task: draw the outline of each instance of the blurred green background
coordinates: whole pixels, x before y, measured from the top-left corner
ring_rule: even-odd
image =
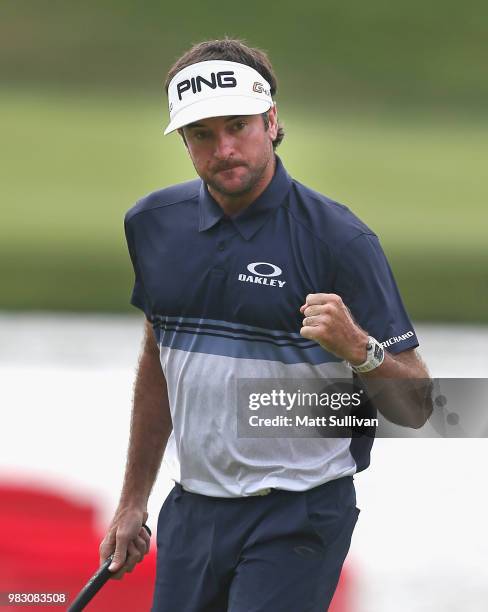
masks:
[[[126,249],[122,224],[124,212],[146,192],[196,176],[178,136],[162,137],[167,111],[162,86],[168,67],[192,43],[229,34],[267,50],[279,76],[278,107],[288,135],[278,151],[292,176],[348,206],[379,234],[411,316],[416,320],[488,322],[488,226],[486,169],[488,153],[486,3],[445,1],[397,3],[382,1],[260,3],[254,0],[241,4],[189,1],[180,6],[161,2],[39,0],[21,3],[3,0],[0,9],[0,123],[1,137],[0,310],[133,311],[128,304],[133,275]]]

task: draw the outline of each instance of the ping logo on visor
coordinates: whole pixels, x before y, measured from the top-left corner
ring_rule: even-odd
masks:
[[[179,128],[205,118],[231,115],[250,115],[263,113],[272,107],[273,101],[270,92],[270,85],[256,70],[246,65],[234,62],[216,60],[200,62],[189,66],[177,73],[170,83],[168,89],[168,99],[170,118],[170,122],[164,133],[167,134]]]
[[[199,75],[190,79],[185,79],[177,83],[176,89],[177,89],[178,98],[181,102],[184,91],[190,91],[190,88],[193,93],[202,92],[202,86],[210,87],[211,89],[231,87],[237,87],[237,82],[233,75],[234,75],[234,71],[222,71],[217,73],[212,72],[210,76],[212,80],[208,80],[202,76]]]

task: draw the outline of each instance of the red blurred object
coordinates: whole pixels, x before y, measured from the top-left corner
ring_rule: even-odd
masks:
[[[68,593],[71,601],[99,566],[98,548],[103,535],[95,531],[95,510],[93,506],[72,500],[60,493],[42,489],[0,484],[0,592],[39,593]],[[155,552],[153,547],[142,563],[120,581],[109,581],[86,608],[89,612],[141,612],[150,610],[155,576]],[[348,574],[343,571],[329,612],[351,612],[348,597],[350,588]],[[22,610],[32,610],[34,606],[16,606],[1,607],[14,612]],[[47,606],[41,608],[44,612],[65,610],[67,606]]]
[[[99,566],[98,548],[103,535],[95,530],[95,508],[72,500],[56,492],[9,485],[0,485],[0,592],[41,593],[68,593],[71,601]],[[153,549],[131,574],[127,574],[122,581],[109,581],[86,608],[90,612],[130,612],[150,610],[155,572],[155,554]],[[34,610],[33,606],[16,606],[2,607],[2,611]],[[68,606],[39,606],[44,612],[65,610]]]

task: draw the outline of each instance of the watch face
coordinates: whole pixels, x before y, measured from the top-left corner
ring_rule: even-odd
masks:
[[[383,354],[383,348],[378,344],[376,344],[375,347],[374,354],[374,358],[377,359],[381,359],[381,358]]]

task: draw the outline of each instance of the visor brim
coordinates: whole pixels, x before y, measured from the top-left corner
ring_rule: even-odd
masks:
[[[263,113],[270,109],[273,103],[268,100],[260,99],[249,96],[234,96],[229,95],[216,98],[205,99],[195,102],[189,106],[181,109],[170,122],[164,132],[164,136],[180,128],[203,119],[225,116],[252,115]]]

